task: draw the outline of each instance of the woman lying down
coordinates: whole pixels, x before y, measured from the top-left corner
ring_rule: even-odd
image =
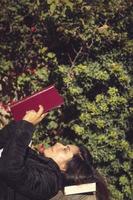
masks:
[[[59,190],[63,190],[64,186],[69,185],[88,183],[96,182],[97,189],[96,194],[98,200],[109,200],[109,194],[104,180],[100,174],[93,168],[92,158],[88,150],[83,146],[73,145],[71,144],[65,145],[58,143],[50,147],[45,149],[44,147],[39,145],[38,153],[34,150],[29,147],[30,142],[36,125],[45,117],[44,111],[42,106],[40,106],[37,112],[33,110],[27,112],[21,121],[16,122],[12,122],[3,128],[0,132],[0,149],[3,149],[0,159],[0,200],[48,200],[53,197],[57,194]]]

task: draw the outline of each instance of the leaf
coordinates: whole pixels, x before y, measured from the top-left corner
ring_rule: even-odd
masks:
[[[49,4],[51,4],[55,1],[53,0],[47,0],[48,5]]]
[[[57,5],[53,3],[53,4],[50,5],[50,11],[52,15],[56,9]]]

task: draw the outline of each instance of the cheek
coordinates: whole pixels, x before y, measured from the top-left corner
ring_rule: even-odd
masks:
[[[71,160],[73,156],[71,153],[65,153],[63,154],[62,155],[62,159],[64,159],[64,162],[67,162]]]
[[[71,157],[66,154],[68,153],[60,152],[56,155],[58,156],[58,160],[62,162],[67,162],[70,158],[68,157]]]

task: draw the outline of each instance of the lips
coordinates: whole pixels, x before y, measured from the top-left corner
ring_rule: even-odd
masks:
[[[45,148],[44,145],[45,144],[40,144],[39,143],[38,148],[39,153],[44,153]]]

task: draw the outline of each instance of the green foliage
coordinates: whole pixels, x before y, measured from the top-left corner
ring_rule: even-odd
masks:
[[[1,36],[0,53],[0,76],[1,80],[0,87],[2,104],[9,105],[12,100],[16,100],[40,90],[50,84],[55,84],[59,91],[65,97],[65,104],[62,108],[56,109],[49,114],[42,124],[38,126],[34,136],[34,145],[41,141],[48,145],[57,140],[66,142],[79,142],[83,143],[89,148],[93,155],[98,168],[107,178],[111,192],[112,200],[131,200],[133,195],[133,187],[132,162],[133,157],[132,144],[133,96],[133,35],[133,31],[132,27],[133,19],[133,4],[131,0],[106,1],[68,0],[49,0],[45,1],[39,0],[23,0],[17,1],[1,0],[0,5],[0,32]]]

